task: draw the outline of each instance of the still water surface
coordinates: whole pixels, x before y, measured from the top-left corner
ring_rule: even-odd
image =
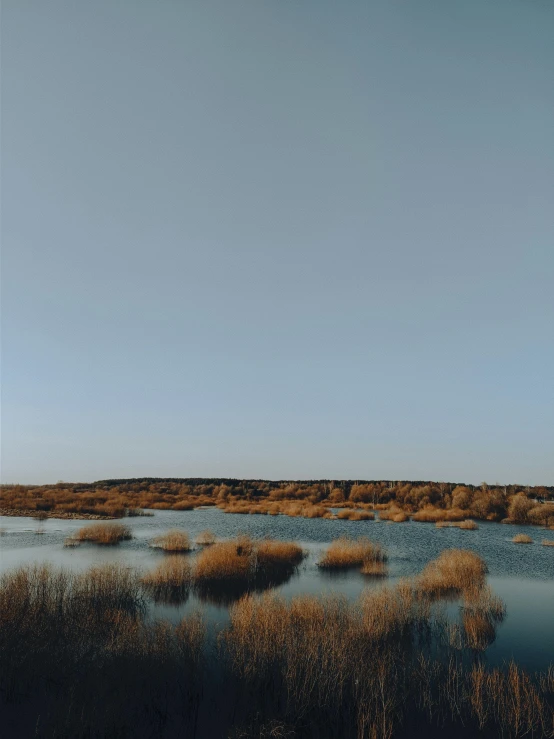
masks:
[[[134,538],[115,547],[101,547],[86,544],[76,548],[63,548],[63,540],[90,521],[49,519],[42,524],[43,534],[37,535],[39,524],[30,518],[5,517],[0,520],[0,570],[5,571],[21,565],[46,562],[77,570],[104,563],[117,562],[143,570],[153,567],[166,555],[148,547],[152,539],[172,528],[183,528],[193,538],[202,530],[211,529],[218,538],[230,538],[242,533],[258,538],[266,536],[299,542],[308,553],[296,575],[275,590],[287,598],[300,594],[339,593],[355,599],[365,587],[382,587],[384,583],[369,580],[356,571],[330,576],[317,567],[317,560],[327,545],[338,536],[367,536],[385,547],[389,556],[389,584],[402,577],[415,575],[445,548],[464,548],[473,550],[483,557],[489,568],[488,583],[506,604],[507,616],[498,628],[496,640],[486,651],[490,664],[499,664],[513,657],[520,665],[529,669],[544,669],[554,661],[554,547],[540,546],[542,538],[553,538],[552,533],[533,527],[480,523],[477,531],[465,531],[455,528],[437,529],[434,525],[418,523],[390,524],[377,521],[351,521],[293,518],[285,516],[226,514],[215,507],[191,511],[155,511],[154,516],[126,519]],[[185,614],[200,608],[214,629],[228,622],[228,608],[191,593],[186,602],[177,606],[151,605],[151,615],[176,621]],[[531,545],[516,545],[511,540],[516,533],[528,533],[535,542]]]

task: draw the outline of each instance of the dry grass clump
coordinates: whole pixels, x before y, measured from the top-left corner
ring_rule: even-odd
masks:
[[[543,546],[554,546],[554,540],[549,540],[545,539],[541,542]]]
[[[400,509],[396,507],[392,507],[386,510],[379,510],[379,520],[386,521],[392,523],[400,523],[409,521],[410,519],[407,513]]]
[[[187,533],[178,529],[174,529],[167,532],[166,534],[156,537],[151,544],[151,546],[172,553],[183,552],[187,552],[191,550],[191,546],[189,537]]]
[[[458,528],[462,529],[463,530],[474,530],[478,529],[478,525],[471,519],[466,519],[464,520],[458,524]]]
[[[458,593],[478,587],[482,587],[487,570],[485,562],[475,553],[467,550],[454,549],[442,551],[438,558],[430,562],[425,568],[417,580],[417,587],[427,596],[438,597],[452,593]]]
[[[99,523],[83,527],[76,533],[74,538],[79,542],[91,542],[103,545],[114,545],[132,538],[131,530],[126,525],[118,524]]]
[[[471,519],[467,519],[459,522],[451,522],[443,520],[438,520],[435,524],[437,528],[458,528],[464,530],[474,530],[478,529],[478,525]]]
[[[195,580],[200,581],[246,580],[251,576],[255,563],[253,541],[248,537],[239,537],[238,539],[229,541],[216,543],[212,546],[201,551],[196,558],[194,573]]]
[[[198,546],[209,546],[215,543],[216,539],[215,534],[210,530],[201,531],[197,536],[195,541]]]
[[[301,547],[297,543],[265,539],[256,544],[255,550],[258,568],[267,568],[272,569],[276,567],[296,567],[303,559],[304,553]]]
[[[368,511],[360,510],[343,509],[338,513],[336,517],[337,519],[346,520],[357,521],[374,520],[375,517],[373,513]]]
[[[388,570],[386,562],[381,560],[366,560],[363,564],[361,568],[360,572],[364,575],[372,577],[386,577],[388,574]]]
[[[386,561],[386,556],[380,545],[372,542],[365,537],[361,537],[356,540],[353,540],[346,537],[340,537],[332,542],[327,549],[325,553],[318,563],[319,567],[326,569],[347,569],[364,566],[370,563]]]
[[[182,602],[188,595],[192,579],[192,570],[189,559],[177,556],[172,556],[163,561],[154,569],[142,576],[141,581],[146,591],[157,601],[176,603]]]
[[[532,539],[529,535],[525,534],[517,534],[512,538],[513,543],[520,544],[529,544],[534,543]]]

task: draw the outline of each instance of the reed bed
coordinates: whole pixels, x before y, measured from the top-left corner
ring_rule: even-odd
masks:
[[[185,570],[190,558],[166,557],[155,572],[142,577],[134,570],[118,566],[95,568],[79,575],[45,566],[20,568],[0,577],[0,693],[3,714],[14,736],[70,737],[113,736],[268,737],[403,739],[409,736],[442,737],[446,728],[454,736],[551,738],[554,725],[554,669],[534,677],[513,663],[496,670],[469,656],[487,647],[504,615],[504,606],[477,576],[484,569],[471,558],[454,553],[456,566],[438,557],[438,569],[461,587],[463,601],[460,645],[452,646],[448,638],[444,613],[419,578],[390,587],[366,590],[357,602],[334,596],[300,596],[287,601],[273,594],[245,596],[230,608],[230,624],[212,642],[198,613],[175,625],[147,618],[143,595],[148,580],[176,585],[189,576]],[[278,542],[264,543],[270,559],[290,563],[300,555]],[[230,541],[238,557],[258,557],[264,542]]]
[[[543,539],[542,542],[541,542],[543,546],[550,546],[554,547],[554,540],[551,540]]]
[[[337,514],[336,518],[341,520],[362,521],[374,520],[375,516],[372,512],[368,511],[359,510],[343,509]]]
[[[359,567],[363,567],[377,562],[384,563],[386,560],[386,554],[380,545],[372,542],[365,537],[361,537],[355,540],[344,537],[340,537],[331,543],[324,554],[318,562],[318,566],[324,569],[334,570],[341,569],[349,569]]]
[[[198,546],[209,546],[215,543],[216,539],[215,534],[210,530],[201,531],[197,536],[195,541]]]
[[[194,577],[196,581],[248,580],[254,571],[255,563],[254,545],[251,539],[247,537],[241,537],[235,540],[216,543],[210,547],[202,550],[197,556],[194,571]]]
[[[118,544],[122,541],[129,540],[132,538],[131,530],[125,525],[113,523],[97,523],[82,528],[75,534],[74,539],[78,542],[89,542],[104,545],[114,545]]]
[[[471,519],[467,519],[462,521],[456,522],[442,520],[438,520],[435,525],[438,528],[458,528],[464,530],[478,530],[478,525]]]
[[[485,577],[487,570],[485,562],[476,553],[466,550],[453,549],[443,551],[438,558],[429,563],[417,579],[417,587],[425,594],[432,597],[438,597],[450,594],[459,594],[484,585]]]
[[[169,553],[188,552],[192,549],[189,536],[187,532],[176,529],[172,529],[163,535],[157,537],[152,541],[151,545],[153,548],[157,548]]]
[[[529,535],[525,534],[517,534],[512,539],[513,543],[520,544],[532,544],[533,540]]]
[[[192,582],[192,570],[190,562],[187,558],[172,555],[142,577],[141,582],[147,593],[157,602],[182,603],[188,596]]]

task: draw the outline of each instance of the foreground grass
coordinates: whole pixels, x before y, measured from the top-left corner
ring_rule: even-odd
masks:
[[[43,566],[19,568],[0,579],[0,690],[3,714],[3,736],[79,737],[250,737],[369,738],[444,737],[445,726],[453,736],[550,737],[554,726],[554,671],[531,676],[512,662],[503,669],[489,669],[477,656],[494,638],[495,628],[504,615],[504,607],[484,583],[485,563],[470,552],[453,550],[429,564],[417,579],[401,581],[394,587],[365,591],[355,603],[340,597],[297,597],[288,602],[274,595],[246,596],[230,608],[230,623],[212,642],[199,615],[190,616],[175,625],[148,619],[145,596],[151,587],[178,587],[192,577],[188,557],[165,557],[157,570],[145,576],[119,566],[94,568],[80,575]],[[240,541],[231,542],[235,553],[215,557],[215,562],[238,557],[271,564],[298,562],[301,555],[292,543]],[[461,624],[449,623],[435,598],[454,589],[463,597]]]

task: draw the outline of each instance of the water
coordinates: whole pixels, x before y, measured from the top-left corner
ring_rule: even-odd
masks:
[[[226,514],[215,507],[191,511],[156,511],[154,516],[125,519],[135,538],[114,547],[87,545],[69,549],[63,547],[63,541],[89,521],[48,519],[41,526],[43,534],[36,534],[39,524],[31,518],[4,517],[0,523],[0,570],[4,571],[23,564],[47,562],[77,570],[104,563],[117,562],[144,570],[153,567],[166,555],[149,547],[149,541],[171,528],[183,528],[193,538],[202,530],[211,529],[218,538],[230,538],[242,533],[257,537],[270,536],[277,539],[298,541],[308,553],[297,574],[275,589],[286,598],[301,594],[340,593],[349,598],[356,598],[365,587],[382,587],[383,582],[367,580],[358,571],[331,575],[317,568],[317,560],[331,540],[341,535],[366,536],[385,547],[389,556],[389,584],[401,577],[414,575],[446,548],[464,548],[473,550],[483,557],[489,568],[489,584],[507,605],[507,617],[498,628],[496,640],[487,650],[487,659],[492,664],[499,664],[513,657],[521,666],[530,669],[544,669],[554,661],[554,547],[540,546],[541,538],[553,538],[551,533],[533,527],[480,523],[477,531],[465,531],[455,528],[437,529],[434,525],[418,523],[390,524],[377,521],[350,521],[294,518],[281,516]],[[191,594],[186,602],[177,606],[151,605],[151,615],[175,621],[199,607],[214,630],[228,622],[228,607],[207,598]],[[526,533],[534,540],[533,545],[516,545],[511,540],[516,533]]]

